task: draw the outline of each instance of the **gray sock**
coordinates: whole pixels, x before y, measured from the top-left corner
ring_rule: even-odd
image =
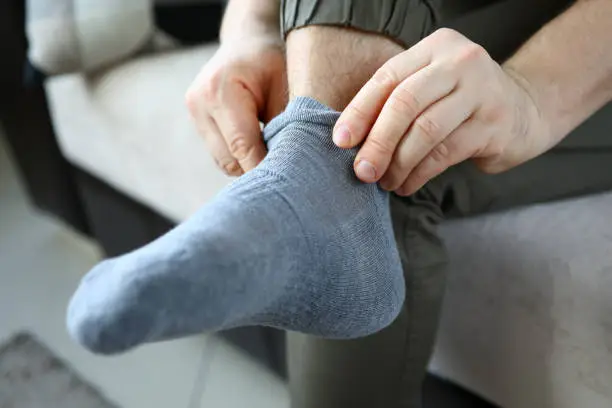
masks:
[[[356,179],[352,170],[355,150],[340,150],[331,142],[331,130],[340,114],[310,98],[298,98],[263,131],[269,148],[267,158],[255,169],[236,180],[192,217],[152,243],[125,255],[101,262],[84,277],[68,308],[68,328],[74,338],[90,350],[100,353],[117,353],[144,343],[240,326],[263,325],[337,339],[365,336],[378,331],[391,323],[399,312],[404,298],[403,274],[393,235],[387,194],[374,185],[363,184]]]

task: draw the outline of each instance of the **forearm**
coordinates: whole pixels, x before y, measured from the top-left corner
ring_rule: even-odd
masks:
[[[522,78],[540,110],[541,115],[548,124],[552,136],[560,140],[591,115],[612,99],[612,33],[610,23],[612,19],[612,0],[580,0],[564,13],[541,29],[503,65]]]
[[[281,40],[279,16],[280,10],[280,0],[230,0],[227,6],[223,20],[220,33],[221,43],[238,38],[250,37],[254,35],[264,35],[272,37],[278,37],[279,42]]]

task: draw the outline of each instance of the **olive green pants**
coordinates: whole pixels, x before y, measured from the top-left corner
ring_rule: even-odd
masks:
[[[612,131],[612,105],[608,105],[575,131],[558,147],[546,154],[506,173],[495,175],[483,175],[469,161],[454,167],[432,181],[413,196],[405,198],[393,197],[391,207],[397,243],[404,268],[407,296],[402,312],[393,324],[381,332],[365,338],[347,341],[329,340],[293,333],[288,333],[288,355],[292,404],[293,408],[369,408],[420,407],[421,387],[433,346],[444,292],[447,270],[452,271],[452,265],[448,265],[443,244],[437,233],[437,225],[445,219],[501,210],[513,207],[612,190]],[[328,24],[348,26],[391,36],[406,46],[410,46],[439,26],[451,26],[485,47],[493,57],[500,61],[507,57],[528,37],[567,5],[568,1],[532,0],[488,1],[484,0],[454,1],[394,0],[284,0],[282,7],[283,32],[305,25]]]

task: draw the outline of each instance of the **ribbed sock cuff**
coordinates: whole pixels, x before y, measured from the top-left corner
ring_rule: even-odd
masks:
[[[297,97],[289,103],[284,111],[267,124],[263,133],[265,142],[268,142],[284,128],[288,125],[297,122],[307,124],[316,125],[332,129],[340,115],[340,113],[310,97]],[[331,136],[328,141],[331,143]]]

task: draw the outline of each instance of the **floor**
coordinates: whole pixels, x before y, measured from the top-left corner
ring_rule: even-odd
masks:
[[[71,341],[64,328],[64,316],[66,304],[79,279],[100,257],[100,251],[95,245],[64,226],[29,207],[0,133],[0,344],[16,333],[26,330],[32,333],[96,387],[112,402],[123,408],[163,407],[280,408],[289,406],[287,391],[283,383],[235,348],[213,336],[201,336],[143,347],[136,351],[119,357],[97,357],[86,352]]]

